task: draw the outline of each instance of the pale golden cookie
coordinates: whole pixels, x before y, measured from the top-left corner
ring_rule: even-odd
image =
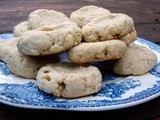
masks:
[[[52,94],[58,97],[71,98],[75,98],[89,95],[97,92],[101,89],[102,83],[102,76],[99,70],[99,69],[94,66],[90,66],[86,67],[73,64],[62,63],[59,63],[55,64],[49,64],[41,68],[38,72],[36,79],[36,84],[39,88],[40,89],[45,92],[48,93]]]
[[[111,13],[110,12],[110,11],[104,8],[92,5],[88,5],[90,6],[86,6],[82,7],[79,9],[71,13],[70,18],[72,21],[76,22],[79,26],[80,27],[84,26],[85,25],[91,21],[93,19],[103,15]]]
[[[93,19],[87,24],[86,25],[82,27],[82,33],[85,41],[90,42],[103,41],[115,39],[118,39],[126,35],[132,31],[134,27],[134,22],[132,18],[125,14],[117,13],[118,14],[114,13],[110,14],[104,15],[103,16]]]
[[[129,45],[128,48],[122,57],[115,63],[114,68],[114,72],[121,75],[142,75],[146,73],[152,69],[156,64],[157,62],[157,57],[155,53],[148,48],[141,45],[137,45],[133,44],[134,45]]]
[[[48,55],[58,53],[69,49],[77,45],[81,42],[82,36],[81,30],[76,23],[70,21],[66,21],[66,22],[61,23],[53,27],[44,27],[37,30],[34,30],[26,32],[21,36],[21,40],[18,43],[18,50],[23,53],[27,55],[39,56],[40,55]]]
[[[108,41],[87,43],[82,43],[72,48],[68,51],[68,60],[69,58],[70,62],[77,63],[85,63],[89,62],[102,61],[116,59],[120,58],[124,53],[127,48],[127,46],[123,41],[117,40],[112,40]]]
[[[65,21],[69,21],[69,18],[67,16],[60,12],[53,10],[41,9],[37,9],[39,10],[36,10],[30,13],[28,17],[29,24],[31,28],[31,29],[35,29],[47,26],[53,26],[60,23]]]

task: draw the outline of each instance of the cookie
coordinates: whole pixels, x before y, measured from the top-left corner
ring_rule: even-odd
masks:
[[[31,29],[35,29],[47,26],[52,26],[60,23],[65,21],[69,21],[69,18],[67,16],[60,12],[53,10],[43,9],[40,9],[36,10],[30,13],[28,17],[28,21],[31,28]]]
[[[89,95],[97,92],[101,89],[102,83],[102,76],[99,70],[99,69],[94,66],[90,66],[86,67],[73,64],[65,63],[59,63],[55,64],[49,64],[41,68],[38,72],[36,79],[36,84],[39,88],[41,90],[47,93],[52,94],[55,96],[59,97],[70,98],[75,98]]]
[[[31,29],[30,28],[28,21],[23,21],[25,22],[22,22],[16,25],[13,29],[14,38],[15,37],[19,37],[20,36],[25,32]]]
[[[88,42],[106,41],[107,40],[118,39],[126,35],[132,31],[134,27],[134,22],[132,18],[125,14],[119,13],[114,13],[110,14],[104,15],[103,16],[93,19],[87,24],[86,25],[82,27],[82,32],[84,40]]]
[[[156,65],[157,61],[157,57],[155,53],[148,48],[144,46],[140,45],[138,45],[132,44],[134,45],[129,45],[128,48],[122,57],[115,63],[113,71],[118,74],[123,75],[142,75],[148,72],[149,71]]]
[[[123,41],[117,40],[112,40],[108,41],[98,42],[86,43],[82,43],[72,48],[68,51],[68,60],[69,58],[70,62],[77,63],[85,63],[89,62],[102,61],[116,59],[120,58],[124,53],[127,48],[127,46]]]
[[[96,6],[92,5],[88,5],[88,6],[81,7],[81,8],[71,13],[70,18],[73,22],[76,22],[79,26],[80,27],[84,26],[85,25],[91,21],[93,19],[103,15],[111,13],[110,12],[110,11],[101,7]]]
[[[44,27],[37,30],[34,30],[26,32],[21,36],[21,40],[18,43],[18,50],[23,53],[27,55],[39,56],[40,55],[48,55],[58,53],[69,49],[77,45],[81,42],[82,36],[81,30],[76,23],[69,21],[65,22],[64,22],[53,27],[52,26],[48,27]]]
[[[13,73],[16,75],[26,78],[30,78],[35,79],[36,75],[37,75],[37,71],[43,66],[48,63],[52,63],[60,61],[59,60],[59,55],[47,56],[46,55],[44,60],[44,57],[42,60],[42,58],[27,56],[19,52],[17,48],[17,42],[21,39],[18,37],[14,38],[13,39],[6,42],[4,48],[3,46],[3,50],[1,47],[1,56],[3,61],[6,62],[8,67],[11,71]]]

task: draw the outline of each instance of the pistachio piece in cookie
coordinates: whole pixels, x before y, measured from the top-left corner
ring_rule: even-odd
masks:
[[[58,53],[69,49],[77,45],[81,42],[82,36],[81,30],[76,23],[75,23],[71,21],[67,21],[62,23],[56,25],[56,26],[47,27],[39,28],[39,29],[26,32],[21,36],[21,40],[19,41],[17,46],[19,51],[27,55],[39,56],[40,55],[48,55]]]
[[[127,48],[127,46],[123,41],[117,40],[112,40],[108,41],[98,42],[82,43],[72,48],[68,51],[68,60],[69,58],[70,62],[77,63],[85,63],[89,62],[102,61],[116,59],[120,58],[124,53]]]
[[[63,63],[57,63],[55,64],[49,64],[41,68],[38,72],[36,79],[36,84],[39,88],[41,90],[47,93],[53,94],[54,95],[58,97],[71,98],[75,98],[90,95],[97,92],[101,89],[102,85],[102,76],[99,70],[99,69],[94,66],[86,66],[88,67],[80,66],[75,64]]]

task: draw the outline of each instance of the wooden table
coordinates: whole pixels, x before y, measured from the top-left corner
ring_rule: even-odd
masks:
[[[0,33],[12,32],[14,26],[20,22],[27,20],[28,14],[34,10],[42,8],[49,9],[53,9],[62,12],[68,16],[75,10],[85,5],[91,5],[91,4],[103,7],[108,9],[112,12],[119,12],[127,14],[133,18],[134,20],[138,36],[149,40],[155,43],[160,45],[160,0],[35,0],[31,1],[27,0],[0,0]],[[61,118],[72,119],[74,114],[76,114],[76,118],[85,118],[84,115],[89,115],[90,119],[95,118],[95,116],[111,120],[113,119],[132,120],[139,119],[137,120],[148,119],[152,119],[156,120],[160,119],[160,97],[145,103],[133,107],[117,110],[110,111],[92,112],[82,112],[64,111],[42,110],[38,110],[19,108],[2,104],[0,104],[0,120],[27,119],[35,119],[39,118],[44,119],[49,119],[50,117],[53,119],[59,119]],[[60,113],[60,117],[59,114],[57,114]]]

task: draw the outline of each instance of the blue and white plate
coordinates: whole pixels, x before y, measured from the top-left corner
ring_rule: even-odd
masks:
[[[58,98],[40,91],[35,85],[35,81],[31,79],[26,79],[13,75],[7,67],[4,62],[0,61],[0,102],[8,105],[25,108],[40,109],[66,110],[83,111],[95,111],[110,110],[124,108],[140,104],[148,101],[160,96],[160,46],[141,38],[139,38],[133,43],[146,46],[155,52],[158,58],[157,64],[151,71],[144,75],[140,76],[129,76],[125,77],[114,75],[116,74],[104,72],[103,75],[103,86],[101,90],[97,93],[89,96],[75,99],[68,99]],[[0,37],[4,39],[12,38],[14,36],[11,34],[1,34]],[[103,69],[103,62],[99,63],[92,63],[101,69]]]

